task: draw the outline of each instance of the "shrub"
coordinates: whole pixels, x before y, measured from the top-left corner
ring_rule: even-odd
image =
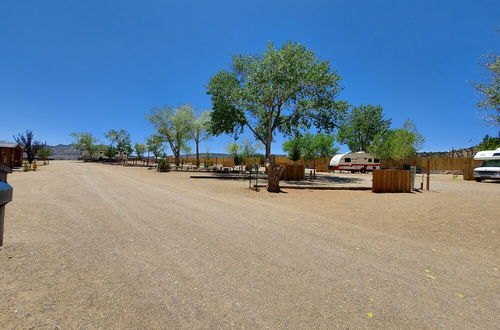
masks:
[[[166,160],[165,158],[160,158],[158,162],[158,171],[161,172],[166,172],[170,171],[170,165]]]

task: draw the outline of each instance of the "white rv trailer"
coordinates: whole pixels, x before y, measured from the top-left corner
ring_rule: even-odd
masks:
[[[500,179],[500,147],[495,150],[491,150],[483,151],[478,152],[474,157],[475,160],[480,160],[485,162],[479,167],[474,169],[474,177],[477,182],[481,182],[484,179]]]
[[[95,152],[93,156],[93,160],[108,160],[109,158],[105,155],[105,151],[100,150],[100,151]],[[114,158],[118,160],[126,160],[128,159],[128,155],[127,151],[117,151],[115,152],[115,156]],[[83,159],[89,159],[89,153],[85,150],[81,152],[81,155]]]
[[[380,169],[380,159],[376,158],[370,154],[362,151],[359,152],[339,154],[335,155],[331,160],[329,166],[329,170],[333,172],[336,170],[341,171],[361,172],[363,173],[372,171],[376,169]]]

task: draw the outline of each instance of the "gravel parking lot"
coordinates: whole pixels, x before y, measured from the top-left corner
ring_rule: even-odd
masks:
[[[149,328],[293,328],[297,329],[340,328],[464,328],[495,329],[500,323],[500,183],[467,182],[451,175],[432,175],[431,192],[404,194],[373,194],[368,191],[332,191],[290,190],[280,194],[250,191],[244,181],[189,179],[190,173],[158,173],[147,169],[66,161],[54,161],[35,172],[15,172],[8,179],[14,187],[14,201],[6,206],[5,244],[0,250],[0,327],[8,329]],[[356,175],[336,175],[347,179]]]

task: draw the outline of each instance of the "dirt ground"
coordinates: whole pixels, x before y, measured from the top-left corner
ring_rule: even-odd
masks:
[[[0,329],[70,329],[243,328],[247,329],[268,328],[318,329],[325,328],[402,328],[495,329],[500,323],[500,183],[466,182],[451,175],[433,175],[430,192],[407,194],[373,194],[368,191],[332,191],[290,190],[282,194],[250,191],[245,181],[189,179],[190,173],[159,173],[145,169],[55,160],[35,173],[16,172],[8,178],[14,188],[14,201],[7,205],[5,244],[0,250]]]

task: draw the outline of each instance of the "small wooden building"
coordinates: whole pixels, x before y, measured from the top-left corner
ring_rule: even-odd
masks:
[[[18,144],[14,143],[0,143],[0,164],[3,164],[12,168],[17,167],[21,167],[23,160],[23,150]]]

